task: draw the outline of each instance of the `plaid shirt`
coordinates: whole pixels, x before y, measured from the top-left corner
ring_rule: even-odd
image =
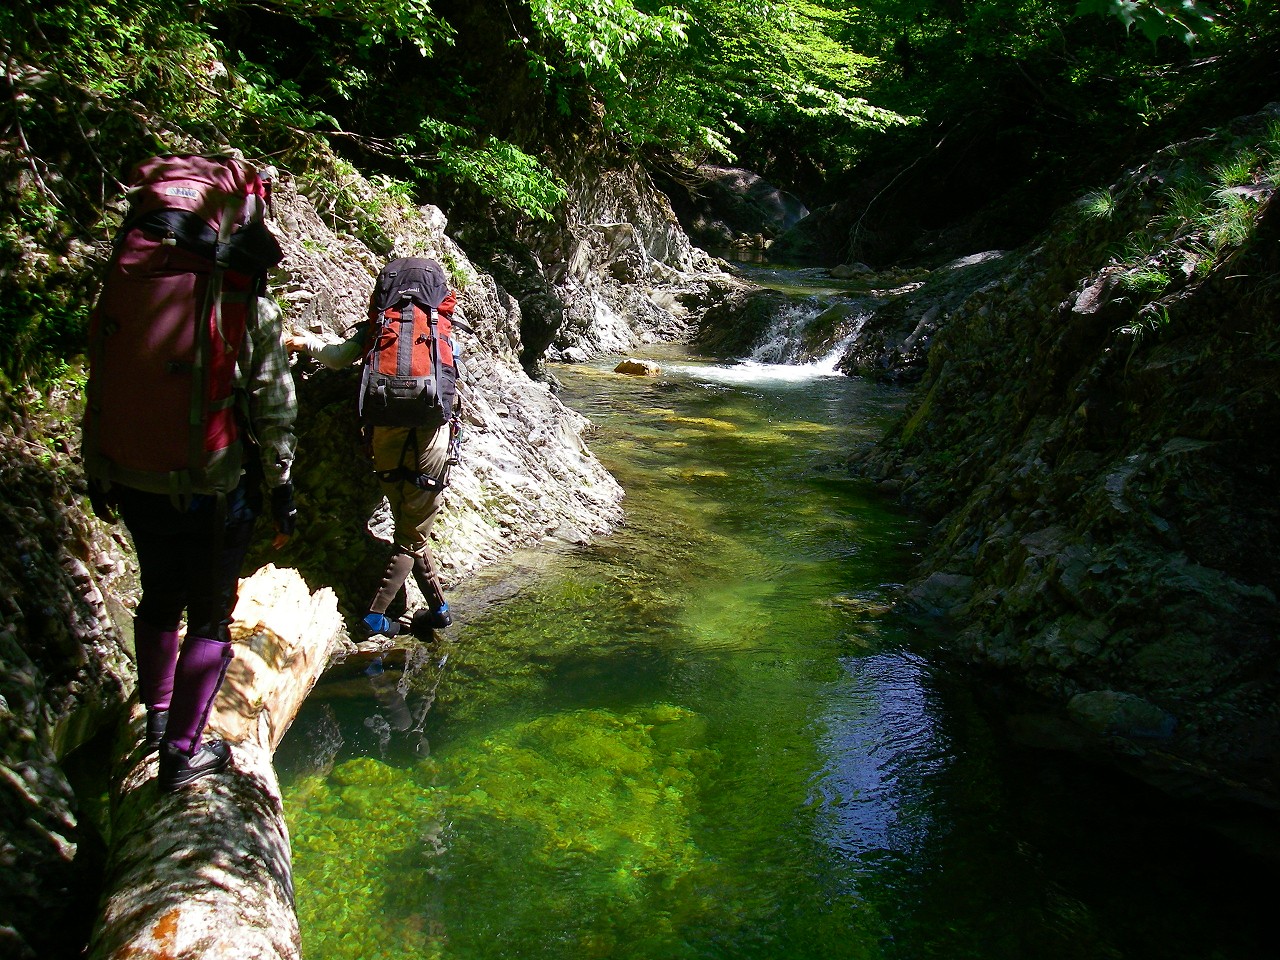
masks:
[[[289,482],[296,448],[294,425],[298,413],[296,391],[282,339],[282,311],[273,299],[263,297],[258,300],[257,322],[250,325],[248,332],[248,355],[242,353],[237,362],[236,384],[247,398],[250,424],[262,455],[262,464],[267,484],[273,487]]]

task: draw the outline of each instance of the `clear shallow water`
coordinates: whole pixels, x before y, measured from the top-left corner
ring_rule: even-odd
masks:
[[[923,644],[892,616],[893,586],[906,577],[920,530],[838,468],[845,450],[877,435],[902,398],[887,390],[812,369],[707,364],[670,349],[656,358],[665,372],[653,381],[619,377],[603,366],[560,369],[565,400],[599,425],[591,444],[627,489],[627,526],[586,549],[547,558],[500,602],[457,599],[467,618],[444,647],[418,652],[404,671],[337,681],[317,687],[278,755],[293,843],[298,908],[308,960],[335,958],[923,958],[1268,957],[1261,899],[1219,845],[1155,799],[1078,765],[1021,751],[1001,740],[969,693],[973,680],[931,661]]]

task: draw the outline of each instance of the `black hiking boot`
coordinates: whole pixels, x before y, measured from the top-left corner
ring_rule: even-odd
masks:
[[[223,740],[216,739],[207,741],[190,757],[167,743],[161,745],[158,782],[161,792],[172,792],[205,777],[221,772],[229,765],[231,757],[231,747]]]
[[[370,612],[363,617],[363,622],[370,635],[379,635],[392,638],[400,634],[402,626],[398,620],[387,617],[385,614]]]
[[[433,631],[447,627],[452,624],[452,619],[447,602],[443,602],[437,607],[430,610],[418,610],[412,614],[410,629],[414,636],[420,639],[428,639],[433,635]]]
[[[153,710],[149,708],[146,713],[146,722],[145,733],[143,742],[144,754],[150,754],[158,749],[165,733],[169,714],[168,709]]]

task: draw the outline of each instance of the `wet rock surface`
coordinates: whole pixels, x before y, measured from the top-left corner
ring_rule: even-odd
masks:
[[[1041,697],[1073,725],[1062,746],[1087,735],[1106,742],[1101,753],[1169,789],[1188,794],[1237,798],[1270,806],[1280,805],[1279,570],[1272,545],[1280,535],[1275,493],[1280,457],[1271,438],[1280,424],[1276,240],[1280,226],[1268,184],[1253,240],[1217,269],[1195,278],[1175,270],[1157,291],[1141,290],[1112,257],[1125,234],[1147,226],[1189,152],[1169,150],[1112,185],[1116,211],[1107,219],[1068,218],[1036,245],[1003,256],[999,271],[975,289],[928,306],[929,285],[880,317],[900,316],[900,322],[848,357],[896,356],[917,369],[898,378],[919,379],[913,403],[884,440],[855,453],[850,466],[935,522],[907,599],[919,615],[949,623],[947,647],[959,659],[991,669]],[[885,347],[923,325],[931,345],[926,355]],[[1268,122],[1266,115],[1236,125],[1237,133]],[[1183,257],[1174,249],[1146,262]]]

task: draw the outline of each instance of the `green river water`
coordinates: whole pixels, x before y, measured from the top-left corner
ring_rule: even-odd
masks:
[[[512,561],[506,591],[457,595],[459,622],[440,645],[413,655],[405,669],[320,684],[277,754],[293,845],[298,910],[307,960],[536,958],[540,960],[732,958],[1247,958],[1274,955],[1260,895],[1222,843],[1168,805],[1102,771],[1005,742],[971,677],[941,663],[892,609],[924,531],[838,465],[852,445],[876,437],[904,398],[892,390],[806,368],[711,364],[664,348],[658,379],[622,378],[605,365],[557,368],[565,401],[598,425],[590,444],[627,490],[625,527],[588,547]]]

